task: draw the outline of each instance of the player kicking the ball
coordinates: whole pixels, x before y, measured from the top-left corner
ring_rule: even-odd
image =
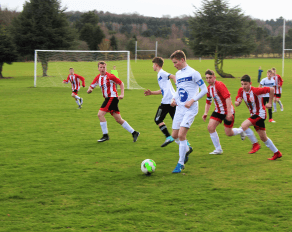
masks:
[[[74,70],[73,68],[69,68],[69,74],[67,78],[67,80],[63,80],[63,83],[68,84],[70,82],[71,82],[72,88],[72,93],[71,95],[75,100],[79,107],[77,108],[80,109],[82,108],[83,100],[82,98],[78,96],[78,92],[80,88],[80,79],[82,82],[82,86],[85,87],[85,81],[84,77],[80,76],[76,74],[74,74]]]
[[[172,133],[172,137],[175,139],[179,138],[179,160],[175,168],[172,173],[180,173],[184,167],[187,150],[189,149],[186,138],[187,133],[193,122],[195,117],[198,112],[198,100],[202,98],[207,92],[207,88],[204,82],[201,77],[200,73],[189,66],[186,62],[186,57],[183,51],[177,50],[170,57],[175,67],[179,70],[176,74],[176,78],[177,90],[171,105],[176,106],[176,110],[175,115],[173,120]],[[199,88],[202,90],[199,92]]]
[[[98,63],[98,69],[101,74],[97,75],[89,87],[86,93],[91,93],[95,87],[99,85],[102,91],[105,100],[100,108],[98,113],[98,117],[100,121],[100,125],[103,133],[103,137],[97,141],[102,142],[109,140],[108,130],[107,126],[107,122],[105,118],[105,115],[108,111],[122,127],[132,134],[133,142],[136,142],[140,133],[134,130],[126,121],[122,119],[118,106],[119,100],[124,98],[124,85],[122,81],[112,74],[106,72],[106,64],[103,60]],[[119,97],[116,88],[116,84],[120,85],[121,93]]]
[[[269,160],[275,160],[282,157],[281,153],[275,146],[272,141],[267,137],[266,133],[265,124],[264,122],[266,118],[266,113],[265,106],[263,102],[263,98],[264,94],[269,93],[269,101],[266,105],[267,108],[271,108],[273,100],[274,94],[274,87],[270,87],[256,88],[251,86],[251,79],[249,75],[244,75],[241,79],[241,86],[236,97],[235,105],[238,106],[241,104],[242,100],[244,100],[250,112],[251,117],[244,121],[241,126],[250,140],[252,141],[253,145],[252,150],[248,153],[254,153],[258,151],[260,147],[255,136],[253,132],[249,127],[253,125],[261,139],[270,150],[274,153],[273,157],[269,158]]]
[[[158,95],[162,94],[162,98],[161,103],[157,110],[154,120],[155,122],[166,138],[165,142],[160,147],[164,147],[173,142],[174,140],[170,134],[164,122],[163,121],[168,113],[171,117],[173,119],[175,112],[175,108],[177,107],[172,107],[170,104],[173,97],[175,93],[175,91],[170,80],[170,79],[174,80],[174,83],[176,81],[175,76],[169,73],[168,73],[162,69],[164,62],[163,58],[159,57],[155,57],[152,61],[153,65],[153,70],[157,72],[157,78],[160,89],[161,90],[153,91],[147,89],[144,93],[145,96],[154,95]]]
[[[209,154],[222,154],[223,152],[216,129],[217,126],[224,121],[225,135],[230,136],[241,135],[241,139],[244,140],[245,138],[245,134],[242,128],[233,128],[235,115],[234,107],[233,107],[230,95],[230,93],[224,83],[220,81],[217,81],[213,70],[208,70],[205,72],[206,80],[209,84],[206,102],[204,115],[202,117],[205,122],[207,117],[213,98],[214,99],[215,109],[210,118],[208,126],[208,130],[210,134],[211,139],[214,145],[215,150]]]

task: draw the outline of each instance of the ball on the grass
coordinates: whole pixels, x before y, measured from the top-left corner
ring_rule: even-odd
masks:
[[[155,173],[156,165],[155,161],[154,161],[150,159],[145,159],[141,164],[141,171],[146,175],[151,175],[154,171]]]

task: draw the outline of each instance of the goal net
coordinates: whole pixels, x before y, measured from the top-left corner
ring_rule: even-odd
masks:
[[[93,80],[99,73],[97,65],[98,61],[105,61],[107,64],[107,72],[112,73],[122,80],[126,89],[143,89],[136,81],[130,66],[130,51],[90,51],[68,50],[35,50],[34,65],[34,87],[66,87],[71,88],[71,85],[65,84],[61,82],[69,76],[69,68],[74,68],[74,72],[79,75],[84,77],[86,82],[86,86],[89,86]]]

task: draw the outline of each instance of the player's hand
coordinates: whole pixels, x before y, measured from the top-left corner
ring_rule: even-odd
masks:
[[[118,97],[119,100],[124,98],[124,95],[121,95],[119,96]]]
[[[272,104],[271,103],[268,103],[264,106],[267,106],[265,107],[269,109],[272,108]]]
[[[172,98],[170,106],[171,105],[173,107],[177,106],[177,104],[174,98],[173,100]]]
[[[89,94],[92,92],[92,88],[89,88],[87,91],[88,95]]]
[[[147,96],[151,95],[151,90],[148,89],[144,91],[144,95]]]
[[[233,115],[231,114],[227,114],[225,118],[226,120],[231,122],[233,119]]]
[[[240,96],[239,99],[238,97],[236,101],[240,104],[242,102],[242,98]]]
[[[188,108],[190,108],[194,102],[194,101],[192,98],[191,100],[185,103],[185,107]]]
[[[203,120],[206,121],[207,115],[208,114],[204,114],[202,117]]]

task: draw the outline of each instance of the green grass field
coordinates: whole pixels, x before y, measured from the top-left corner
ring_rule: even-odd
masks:
[[[137,142],[133,144],[131,135],[107,115],[110,140],[104,143],[96,142],[102,135],[97,115],[98,110],[103,100],[100,90],[96,88],[90,96],[86,91],[94,76],[86,78],[86,88],[82,88],[79,94],[84,100],[83,108],[79,111],[69,88],[49,87],[33,88],[33,63],[16,63],[2,67],[4,76],[13,78],[0,80],[1,95],[0,102],[1,107],[0,160],[0,231],[175,231],[292,231],[292,199],[291,116],[292,109],[290,96],[292,85],[292,60],[286,60],[282,100],[285,110],[274,114],[275,124],[266,121],[267,134],[283,155],[282,159],[274,161],[266,160],[274,154],[260,140],[261,148],[256,154],[248,154],[251,146],[250,140],[241,141],[240,137],[227,137],[224,133],[224,128],[221,124],[217,130],[224,151],[224,155],[208,155],[214,148],[207,130],[207,123],[201,119],[204,112],[205,98],[200,100],[200,110],[187,136],[194,150],[182,174],[171,174],[178,160],[178,145],[173,143],[164,148],[159,147],[166,140],[154,122],[154,117],[161,100],[160,96],[143,96],[143,90],[125,90],[125,97],[119,104],[122,116],[135,129],[141,133]],[[239,77],[248,73],[257,87],[257,70],[260,65],[265,70],[275,66],[281,76],[281,59],[235,59],[225,61],[225,71]],[[159,90],[155,74],[152,68],[152,62],[148,60],[130,64],[136,80],[144,89]],[[141,173],[140,164],[146,157],[156,161],[157,170],[150,178]],[[196,69],[203,75],[207,68],[214,69],[213,60],[188,60],[189,65]],[[235,128],[250,116],[247,108],[243,103],[236,111]],[[240,84],[240,79],[221,79],[230,90],[233,102]],[[172,73],[177,72],[168,59],[163,69]],[[171,120],[168,116],[164,122],[171,131]],[[214,108],[212,104],[209,116]]]

